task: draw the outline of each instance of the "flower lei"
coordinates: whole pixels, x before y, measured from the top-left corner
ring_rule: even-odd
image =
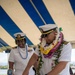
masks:
[[[39,60],[38,58],[39,63],[37,68],[36,71],[36,75],[40,75],[40,72],[39,72],[41,68],[43,63],[44,63],[42,59],[42,56],[40,50],[39,51]],[[38,45],[38,48],[40,48],[40,45]]]
[[[47,47],[46,48],[44,43],[45,41],[43,38],[43,41],[40,46],[40,49],[43,54],[48,54],[53,47],[57,44],[57,40],[56,40],[51,44]]]
[[[59,48],[63,40],[63,34],[61,32],[59,38],[58,36],[58,41],[56,45],[50,50],[48,54],[44,54],[44,57],[47,58],[51,58],[56,50]]]
[[[46,57],[46,58],[51,58],[54,55],[54,53],[57,53],[56,59],[54,60],[55,61],[55,65],[57,65],[58,64],[58,59],[60,57],[61,51],[62,48],[61,47],[63,47],[63,44],[65,44],[63,43],[63,36],[62,33],[59,33],[59,30],[57,30],[58,31],[58,35],[56,36],[56,39],[53,41],[54,45],[52,44],[48,47],[45,48],[45,50],[44,50],[44,47],[46,43],[45,41],[41,43],[40,45],[38,46],[40,50],[39,50],[39,54],[40,56],[39,56],[39,64],[37,70],[36,70],[36,75],[40,75],[40,72],[39,72],[41,68],[43,63],[45,63],[42,61],[42,56],[41,53],[43,53],[44,57]],[[53,51],[51,52],[52,53],[52,55],[50,55],[50,51]],[[52,66],[52,68],[55,66]],[[46,50],[48,50],[46,51]],[[48,55],[46,56],[46,55]],[[53,53],[52,52],[53,52]]]
[[[43,39],[40,45],[40,50],[42,54],[43,52],[44,57],[47,58],[51,58],[53,54],[61,44],[63,40],[63,34],[60,32],[59,31],[57,28],[57,33],[59,34],[56,35],[56,39],[48,46],[46,46],[46,41]]]
[[[62,42],[59,48],[57,48],[59,49],[54,52],[57,54],[55,61],[54,59],[54,61],[55,65],[52,65],[52,70],[55,66],[56,65],[58,64],[58,60],[60,56],[62,50],[61,50],[63,46],[64,43]],[[40,70],[42,67],[43,62],[44,63],[42,59],[41,51],[39,50],[39,58],[38,62],[39,60],[38,68],[36,70],[36,75],[40,75]],[[39,48],[40,49],[40,46],[38,46]]]
[[[62,41],[61,45],[59,47],[55,52],[54,54],[56,54],[55,58],[56,56],[56,59],[54,61],[55,65],[52,65],[52,68],[56,67],[54,66],[58,64],[58,60],[60,56],[63,46],[64,45],[65,45],[69,42],[65,41]]]
[[[55,65],[52,65],[52,70],[55,66],[56,65],[58,64],[58,59],[59,59],[63,46],[64,42],[64,40],[59,47],[55,52],[54,54],[56,54],[54,61]]]
[[[61,45],[59,47],[54,53],[53,55],[56,54],[56,59],[54,61],[55,65],[52,65],[52,69],[58,64],[58,60],[60,56],[63,46],[63,45],[69,43],[65,41],[62,41]],[[42,59],[41,51],[39,49],[39,53],[40,57],[39,55],[39,61],[38,68],[36,70],[36,75],[40,75],[40,70],[42,66],[43,62],[44,63]],[[38,47],[40,48],[39,44]]]
[[[57,33],[56,38],[53,42],[53,44],[52,42],[49,46],[45,46],[46,44],[46,42],[43,38],[41,44],[40,45],[40,49],[42,53],[46,55],[56,46],[59,41],[60,43],[60,39],[62,38],[59,38],[60,36],[59,30],[57,28]]]

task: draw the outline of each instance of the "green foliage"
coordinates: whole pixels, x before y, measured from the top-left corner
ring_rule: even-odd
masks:
[[[63,31],[62,26],[61,28],[60,26],[59,31]]]
[[[42,65],[44,62],[42,60],[42,56],[40,50],[39,51],[39,55],[40,55],[38,60],[39,62],[38,66],[36,70],[36,75],[40,75],[40,70],[42,66]],[[40,47],[39,44],[38,47]]]
[[[8,66],[6,65],[4,66],[0,66],[0,69],[8,69]]]

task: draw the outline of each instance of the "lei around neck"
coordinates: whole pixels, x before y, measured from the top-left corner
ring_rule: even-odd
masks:
[[[57,28],[57,34],[55,39],[50,45],[46,46],[46,42],[44,38],[42,40],[40,45],[40,49],[43,54],[48,54],[53,47],[57,44],[59,40],[60,34],[59,30]]]
[[[40,49],[41,53],[45,56],[43,57],[49,57],[50,58],[60,45],[63,40],[63,35],[60,31],[59,33],[59,29],[57,27],[57,33],[56,38],[50,45],[46,46],[46,42],[43,38],[41,43],[40,45]]]
[[[56,50],[58,50],[58,49],[61,45],[63,41],[63,35],[64,34],[60,33],[57,43],[49,52],[48,54],[44,54],[44,57],[47,58],[51,58]]]
[[[19,47],[17,47],[19,54],[22,59],[27,59],[28,55],[28,45],[26,43],[25,47],[26,57],[23,57],[20,51],[21,48]]]
[[[39,48],[39,64],[38,64],[38,67],[37,70],[36,70],[37,72],[36,72],[36,75],[40,75],[40,69],[41,69],[42,65],[44,63],[42,59],[42,56],[41,53],[44,55],[45,58],[49,58],[50,59],[54,55],[55,52],[57,55],[56,55],[56,59],[54,60],[55,65],[52,65],[52,69],[55,67],[55,65],[57,65],[58,64],[58,59],[59,59],[64,44],[67,44],[68,42],[67,42],[63,40],[63,34],[61,32],[58,31],[58,35],[56,36],[56,39],[53,41],[53,44],[55,42],[56,44],[51,48],[51,45],[45,48],[44,48],[45,45],[47,43],[44,41],[42,43],[38,45],[38,48]],[[49,50],[46,52],[46,50]],[[41,48],[43,48],[41,49]],[[42,49],[44,49],[42,50]],[[43,51],[43,50],[45,50]],[[57,42],[57,43],[56,42]]]

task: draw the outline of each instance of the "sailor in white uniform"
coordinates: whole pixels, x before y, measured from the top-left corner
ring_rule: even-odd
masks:
[[[46,25],[43,25],[39,27],[41,31],[42,35],[41,34],[41,38],[42,36],[40,44],[38,45],[36,49],[34,54],[32,56],[29,62],[22,75],[27,75],[29,71],[29,68],[33,65],[34,65],[38,58],[39,63],[36,69],[36,71],[37,75],[70,75],[69,69],[70,65],[70,63],[69,63],[71,60],[71,55],[72,47],[70,43],[64,40],[63,33],[62,35],[61,28],[59,31],[59,28],[54,24],[50,24]],[[34,63],[33,61],[34,59]]]
[[[10,53],[9,60],[8,59],[9,63],[9,68],[7,73],[9,74],[7,75],[22,75],[23,72],[26,67],[29,60],[34,52],[33,48],[29,48],[27,44],[26,45],[26,41],[25,34],[23,33],[17,33],[13,35],[15,36],[15,42],[17,45],[17,47],[12,49]],[[27,75],[34,75],[35,73],[33,69],[33,66],[32,66],[29,71],[29,74]]]

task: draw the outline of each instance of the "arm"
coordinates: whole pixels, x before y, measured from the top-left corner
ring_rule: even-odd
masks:
[[[7,75],[10,75],[10,71],[13,75],[13,69],[14,71],[13,65],[14,67],[15,58],[14,51],[16,51],[12,49],[10,53],[8,61],[9,61],[9,67],[8,72],[9,74]]]
[[[55,68],[46,75],[58,75],[66,66],[68,62],[62,61],[60,62],[59,63],[59,64],[55,66]]]
[[[65,44],[61,52],[61,56],[59,57],[59,61],[58,65],[56,65],[54,69],[50,72],[49,71],[48,75],[57,75],[65,68],[67,64],[71,59],[71,53],[72,47],[70,43],[66,43],[68,44]]]
[[[11,75],[9,74],[14,75],[13,72],[13,68],[14,62],[10,62],[9,60],[9,68],[7,72],[7,75]]]
[[[38,60],[37,60],[34,65],[34,68],[37,69],[39,62]]]
[[[32,65],[34,65],[38,58],[38,56],[34,53],[30,59],[27,66],[22,75],[28,75],[29,70]]]
[[[9,61],[9,69],[12,69],[13,71],[13,67],[15,60],[14,50],[12,49],[10,53],[8,61]]]
[[[9,69],[10,69],[14,70],[13,69],[14,62],[9,62]]]

